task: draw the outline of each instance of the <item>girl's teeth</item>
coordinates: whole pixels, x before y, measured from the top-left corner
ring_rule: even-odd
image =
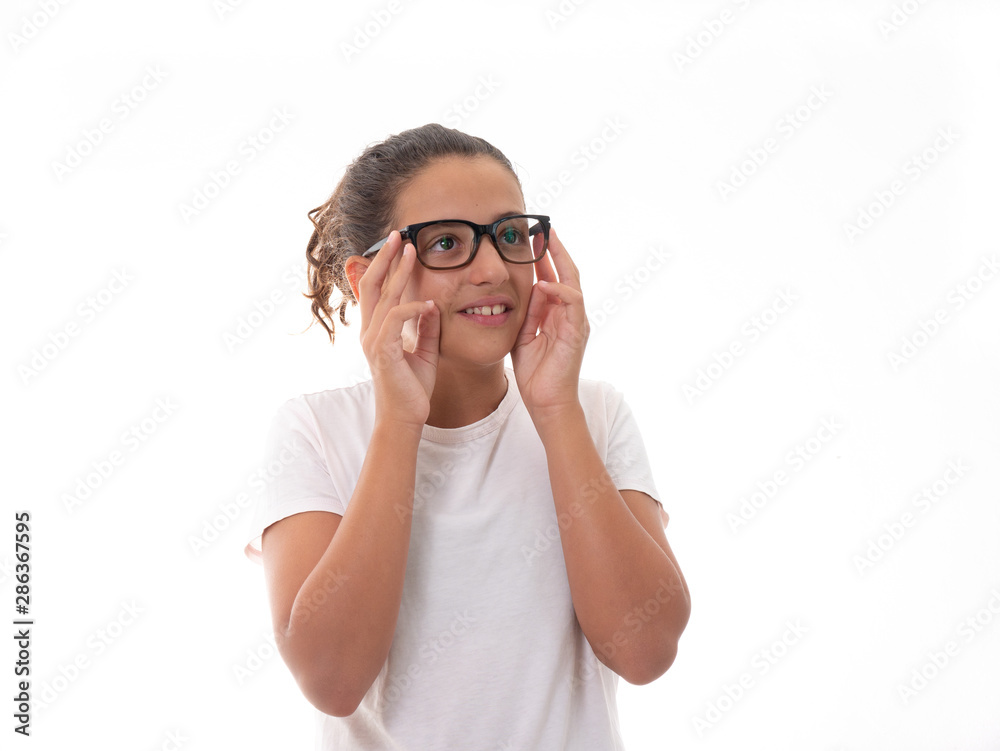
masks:
[[[495,304],[497,305],[490,306],[478,307],[466,309],[464,312],[467,314],[486,315],[497,315],[503,313],[506,309],[503,304]]]

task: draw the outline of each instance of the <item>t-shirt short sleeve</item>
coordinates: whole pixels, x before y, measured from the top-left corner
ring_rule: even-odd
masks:
[[[273,523],[296,513],[318,510],[344,515],[345,503],[338,495],[331,478],[315,416],[304,398],[298,397],[287,401],[279,407],[273,418],[265,439],[261,465],[262,471],[263,487],[258,490],[249,541],[243,552],[253,561],[261,563],[261,537],[264,530]]]
[[[650,461],[636,420],[622,393],[605,383],[601,383],[604,395],[608,421],[607,452],[605,463],[608,472],[617,490],[636,490],[648,495],[659,505],[661,520],[666,527],[667,518],[661,499],[656,487]]]

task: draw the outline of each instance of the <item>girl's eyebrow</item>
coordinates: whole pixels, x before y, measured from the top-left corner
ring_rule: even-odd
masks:
[[[525,214],[527,210],[516,209],[503,211],[494,215],[493,222],[498,221],[499,219],[511,216],[517,216]],[[458,219],[458,216],[452,216],[451,219]],[[446,220],[427,220],[430,221],[448,221]],[[468,219],[464,219],[464,221],[473,221]]]
[[[524,211],[520,209],[516,209],[514,210],[501,212],[495,215],[494,220],[495,221],[505,217],[511,216],[520,215],[524,213]]]

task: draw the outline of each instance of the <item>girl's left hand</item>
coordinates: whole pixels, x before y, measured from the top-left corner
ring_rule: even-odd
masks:
[[[538,282],[533,286],[525,319],[511,353],[514,371],[521,397],[534,421],[558,415],[561,411],[579,406],[579,377],[585,347],[589,334],[589,322],[585,311],[578,270],[554,230],[550,229],[548,252],[535,266]],[[534,241],[543,242],[540,234]]]

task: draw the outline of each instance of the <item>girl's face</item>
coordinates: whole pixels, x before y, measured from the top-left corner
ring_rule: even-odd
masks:
[[[502,360],[512,349],[525,316],[534,278],[534,264],[509,264],[500,257],[491,239],[484,235],[472,264],[458,269],[433,270],[416,263],[400,302],[434,300],[440,312],[440,355],[442,360],[474,366],[493,364]],[[400,194],[397,201],[394,230],[418,222],[448,219],[462,219],[481,224],[490,224],[504,216],[525,213],[523,198],[518,182],[508,170],[490,157],[449,157],[436,160],[419,173]],[[506,312],[489,316],[466,313],[469,308],[504,305]],[[403,336],[408,349],[412,349],[416,338],[416,320],[405,324]]]

